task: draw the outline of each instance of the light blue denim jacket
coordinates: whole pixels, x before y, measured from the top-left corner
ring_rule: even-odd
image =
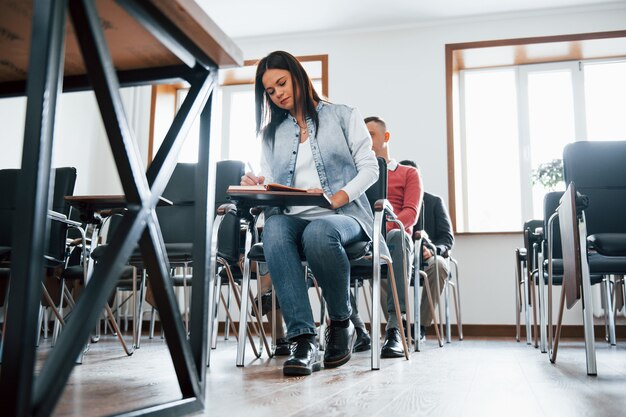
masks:
[[[351,120],[358,116],[358,123],[363,123],[361,117],[355,109],[342,105],[320,102],[316,108],[319,119],[319,130],[316,135],[313,120],[307,119],[309,131],[309,140],[316,169],[324,192],[330,196],[343,189],[350,198],[350,202],[335,212],[355,218],[371,240],[372,234],[373,216],[370,205],[364,192],[378,177],[378,163],[371,147],[371,139],[365,127],[359,130],[356,140],[352,137],[356,132],[350,132]],[[300,142],[300,129],[293,117],[289,116],[277,127],[273,148],[265,141],[262,146],[262,172],[266,178],[265,183],[271,182],[291,186],[293,185],[297,154]],[[281,211],[277,208],[266,210],[266,218]],[[353,181],[361,171],[360,180]]]

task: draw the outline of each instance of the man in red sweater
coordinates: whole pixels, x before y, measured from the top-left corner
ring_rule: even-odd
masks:
[[[387,161],[388,175],[388,185],[387,198],[391,204],[397,217],[403,224],[405,230],[400,230],[396,224],[388,222],[386,242],[391,254],[401,312],[405,311],[404,299],[405,279],[410,276],[413,252],[412,230],[417,221],[422,203],[423,197],[422,181],[418,170],[413,167],[401,165],[395,160],[390,158],[389,145],[390,135],[385,123],[381,118],[375,116],[364,119],[370,133],[373,144],[372,148],[377,157],[382,157]],[[388,315],[385,341],[381,350],[381,357],[386,358],[402,357],[404,355],[401,338],[392,295],[390,289],[387,293],[387,307]],[[402,245],[403,239],[405,250],[403,254]],[[408,270],[402,270],[405,263]],[[383,281],[384,286],[387,281]]]

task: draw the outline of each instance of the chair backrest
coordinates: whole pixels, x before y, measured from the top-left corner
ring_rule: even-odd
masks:
[[[377,181],[369,187],[366,191],[366,196],[373,210],[374,205],[377,200],[386,198],[387,194],[387,164],[385,159],[381,157],[378,157],[379,172],[379,176]]]
[[[75,168],[71,167],[64,167],[55,169],[55,175],[54,190],[51,203],[51,210],[58,212],[70,217],[70,206],[65,200],[65,196],[69,196],[73,195],[77,176],[77,172]],[[51,257],[56,261],[62,262],[65,258],[66,240],[68,226],[64,223],[53,221],[50,226],[50,238],[47,253],[47,257]]]
[[[566,145],[563,155],[564,177],[566,184],[574,182],[577,191],[589,198],[589,204],[585,211],[586,227],[588,235],[599,233],[626,233],[626,216],[623,211],[626,206],[626,141],[582,141]]]
[[[242,177],[245,173],[245,166],[244,162],[235,160],[225,160],[217,162],[216,167],[215,203],[216,211],[220,205],[231,202],[226,192],[229,186],[234,185],[239,185]]]
[[[20,169],[5,169],[0,171],[0,188],[3,197],[0,201],[0,246],[4,246],[11,247],[13,223],[15,218],[17,185]],[[76,180],[76,169],[72,167],[63,167],[61,168],[56,168],[54,174],[54,189],[51,202],[51,209],[69,217],[70,213],[70,206],[65,200],[65,196],[73,194]],[[45,251],[47,258],[59,261],[63,260],[65,253],[65,238],[67,230],[67,226],[61,223],[52,221],[51,225],[49,241]]]
[[[240,237],[240,219],[235,213],[227,213],[220,224],[220,228],[218,232],[218,253],[220,257],[224,258],[230,263],[235,263],[239,259],[241,242]],[[215,201],[216,213],[218,207],[223,204],[232,202],[228,198],[226,191],[230,185],[239,185],[241,178],[245,173],[245,166],[242,161],[228,160],[217,162],[216,171],[216,192]]]
[[[370,186],[366,191],[366,196],[373,212],[376,200],[387,198],[387,166],[386,161],[383,157],[378,157],[379,175],[377,181]],[[371,250],[371,242],[365,242],[361,241],[349,244],[345,248],[350,260],[359,260]],[[364,273],[366,274],[371,271],[371,267],[362,265],[354,266],[353,264],[351,273],[353,278],[359,277]],[[386,231],[385,220],[383,217],[382,233],[385,237]]]
[[[0,246],[11,247],[13,223],[15,211],[15,198],[17,187],[17,180],[20,169],[2,169],[0,172],[0,188],[2,196],[0,199]]]
[[[433,241],[438,238],[437,234],[440,223],[446,221],[451,224],[445,205],[442,201],[438,202],[437,200],[441,200],[441,197],[427,192],[424,192],[423,202],[419,217],[415,227],[414,226],[414,231],[419,230],[425,230]],[[440,204],[442,206],[448,219],[441,219],[441,215],[438,216],[435,207]],[[420,229],[416,229],[419,225]]]
[[[189,243],[193,242],[195,226],[195,183],[196,163],[178,163],[175,168],[162,196],[172,202],[172,206],[157,206],[156,211],[164,241],[164,243]]]
[[[172,206],[158,206],[156,210],[165,244],[172,243],[193,243],[195,227],[195,181],[196,163],[178,163],[167,186],[163,193],[163,197],[171,201]],[[216,208],[228,201],[226,191],[228,185],[239,184],[244,168],[244,163],[240,161],[218,161],[216,168],[216,187],[215,204]],[[226,230],[239,230],[239,219],[229,215],[222,223],[219,234],[218,242],[222,242],[222,237],[227,234]],[[114,216],[111,220],[108,235],[112,235],[121,221],[121,216]],[[239,244],[237,240],[236,247],[233,242],[233,249],[224,250],[227,253],[234,253],[237,260],[239,253]],[[224,236],[223,243],[228,240]]]
[[[426,200],[426,193],[424,193],[424,197],[420,210],[417,221],[413,228],[413,234],[417,231],[425,230],[425,212],[427,203]]]
[[[548,223],[549,219],[556,211],[559,205],[559,202],[563,194],[562,190],[555,192],[549,192],[544,197],[544,217],[543,222],[544,236],[547,236],[548,230]],[[553,259],[561,259],[562,255],[560,231],[560,225],[558,217],[557,217],[554,222],[552,230],[553,234]],[[548,244],[546,243],[545,247],[546,251],[544,259],[547,259]]]

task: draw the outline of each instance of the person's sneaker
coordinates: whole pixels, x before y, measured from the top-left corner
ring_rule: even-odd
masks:
[[[338,367],[346,363],[350,360],[352,351],[355,329],[354,326],[350,321],[347,328],[340,327],[332,324],[326,328],[325,340],[324,365],[325,368],[333,368]]]
[[[291,354],[291,348],[290,350],[291,343],[285,338],[278,338],[276,342],[276,346],[274,354],[277,356],[287,356]]]
[[[420,337],[419,339],[420,343],[424,343],[426,340],[426,330],[425,326],[420,325]]]
[[[384,343],[381,349],[381,358],[396,358],[404,356],[404,351],[401,338],[400,331],[398,328],[391,328],[387,329]]]
[[[321,362],[318,347],[305,338],[300,338],[293,343],[291,352],[288,358],[283,365],[283,374],[287,376],[298,376],[309,375],[321,369]]]
[[[371,349],[371,339],[366,329],[360,327],[355,329],[356,333],[356,339],[353,348],[353,352],[360,352],[367,351]]]

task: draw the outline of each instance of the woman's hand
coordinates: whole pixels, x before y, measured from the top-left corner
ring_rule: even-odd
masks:
[[[336,209],[341,207],[345,205],[349,202],[349,197],[345,191],[341,190],[329,198],[331,202],[331,208]],[[314,193],[324,193],[324,190],[320,188],[316,188],[314,189],[308,189],[307,192]]]
[[[261,175],[262,176],[255,176],[253,172],[247,172],[243,177],[242,175],[241,179],[240,185],[254,185],[263,184],[265,180],[265,177]]]

